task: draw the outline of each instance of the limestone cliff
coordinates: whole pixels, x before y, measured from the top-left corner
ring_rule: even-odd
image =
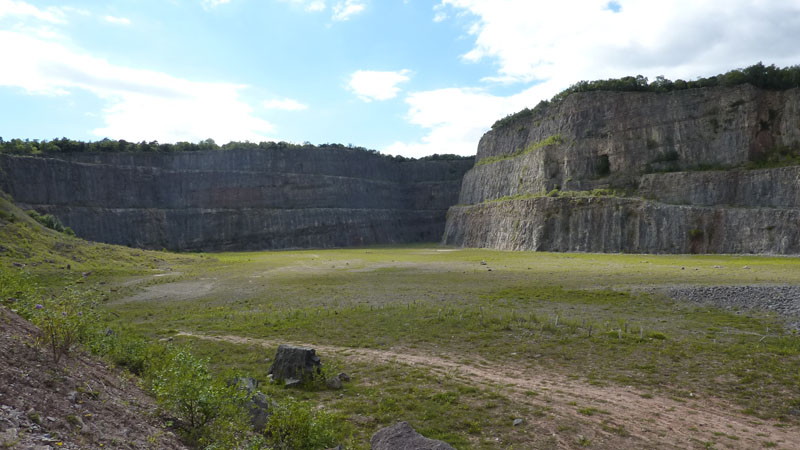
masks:
[[[657,93],[645,92],[579,92],[524,116],[504,122],[481,138],[475,165],[464,177],[458,205],[450,209],[443,242],[460,246],[559,251],[800,254],[800,166],[755,169],[762,162],[800,154],[800,90],[763,90],[747,85]]]
[[[447,208],[456,202],[463,174],[472,164],[472,160],[399,161],[362,151],[338,148],[296,148],[288,149],[158,153],[72,153],[31,157],[0,155],[0,186],[22,207],[56,215],[79,236],[90,240],[148,248],[165,248],[175,250],[270,249],[301,247],[331,247],[438,240],[442,235]]]

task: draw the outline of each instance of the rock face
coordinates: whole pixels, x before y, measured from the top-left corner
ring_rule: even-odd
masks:
[[[694,89],[668,93],[620,92],[581,92],[489,131],[480,141],[475,166],[464,177],[458,205],[450,208],[443,242],[452,245],[517,250],[672,253],[743,253],[800,254],[800,166],[753,169],[755,163],[787,154],[800,155],[800,90],[766,91],[744,84],[738,87]]]
[[[401,162],[362,151],[338,148],[314,148],[170,153],[77,153],[29,157],[0,155],[0,188],[9,193],[21,207],[55,215],[81,237],[96,241],[147,248],[179,250],[225,250],[306,247],[339,247],[386,243],[402,243],[439,240],[443,231],[447,207],[456,203],[463,174],[472,164],[471,160]]]
[[[444,442],[426,438],[418,433],[406,422],[400,422],[392,426],[380,430],[375,433],[371,440],[371,450],[454,450],[452,446]]]

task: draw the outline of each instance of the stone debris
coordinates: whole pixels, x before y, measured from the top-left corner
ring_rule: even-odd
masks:
[[[396,424],[379,430],[372,436],[371,443],[371,450],[455,450],[452,446],[444,442],[427,438],[418,433],[406,422],[400,422]]]
[[[783,316],[795,317],[789,327],[800,330],[800,286],[786,285],[741,285],[739,286],[698,286],[676,287],[667,290],[667,295],[674,299],[694,302],[729,309],[757,309],[774,311]]]

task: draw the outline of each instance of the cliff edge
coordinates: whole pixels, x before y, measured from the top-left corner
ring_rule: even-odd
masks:
[[[443,243],[451,245],[516,250],[658,253],[739,253],[800,254],[800,89],[766,90],[743,84],[731,87],[711,87],[664,92],[578,92],[524,114],[504,120],[481,138],[474,167],[464,177],[458,204],[449,210]]]

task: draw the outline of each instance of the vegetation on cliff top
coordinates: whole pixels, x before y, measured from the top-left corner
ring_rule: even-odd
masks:
[[[195,143],[188,142],[162,143],[155,141],[134,143],[123,140],[104,139],[97,141],[82,141],[70,139],[64,137],[51,140],[25,139],[18,139],[4,140],[0,136],[0,153],[29,155],[88,152],[92,153],[164,153],[210,151],[251,150],[283,150],[346,149],[360,151],[390,159],[398,162],[413,161],[466,160],[474,157],[451,154],[435,154],[419,158],[407,158],[400,155],[395,156],[383,154],[375,150],[358,146],[330,143],[315,145],[309,143],[297,144],[273,141],[256,143],[247,141],[242,142],[234,141],[219,146],[213,139],[208,139]]]
[[[535,111],[545,108],[551,104],[561,102],[570,95],[577,92],[606,91],[637,92],[651,92],[662,93],[690,89],[722,86],[727,87],[745,84],[750,84],[761,89],[782,90],[800,87],[800,65],[781,68],[774,65],[765,66],[760,62],[754,65],[741,69],[735,69],[725,73],[706,78],[702,77],[692,81],[685,81],[680,79],[673,81],[660,76],[650,83],[646,77],[641,75],[612,79],[589,81],[580,81],[557,94],[550,101],[544,100],[532,109],[526,108],[497,121],[492,125],[492,129],[498,128],[525,117],[531,117]]]

